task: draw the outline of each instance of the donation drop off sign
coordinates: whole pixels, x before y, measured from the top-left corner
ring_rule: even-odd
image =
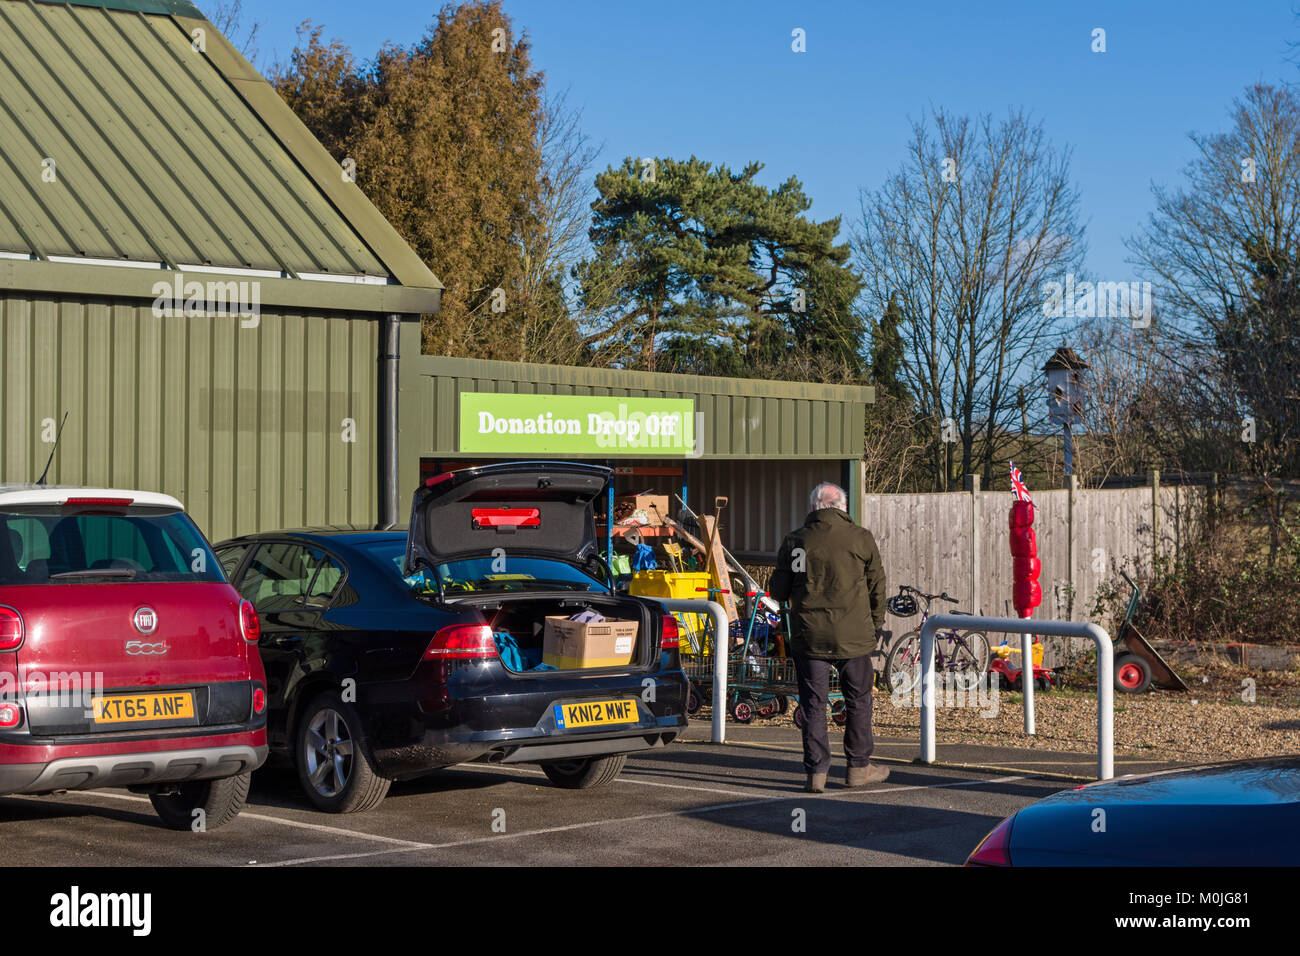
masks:
[[[458,442],[460,452],[578,455],[636,454],[646,456],[686,456],[694,452],[694,400],[625,397],[471,393],[460,393],[459,431]]]

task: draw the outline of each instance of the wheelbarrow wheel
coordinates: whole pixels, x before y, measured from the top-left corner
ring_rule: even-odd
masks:
[[[778,695],[776,699],[777,705],[777,713],[783,716],[789,712],[790,705],[789,698],[784,695]]]
[[[1152,681],[1150,667],[1145,660],[1132,653],[1127,653],[1118,656],[1115,661],[1114,682],[1116,690],[1125,693],[1133,694],[1145,692],[1149,689]]]
[[[779,705],[775,697],[761,703],[758,708],[758,716],[765,718],[775,717],[779,712]]]
[[[801,730],[806,726],[806,715],[803,709],[800,705],[796,705],[792,715],[792,720],[795,726]]]
[[[690,683],[688,687],[686,701],[686,711],[688,715],[693,715],[699,712],[702,706],[702,698],[698,690],[694,684]]]
[[[731,707],[731,716],[738,722],[744,724],[750,723],[754,718],[755,711],[753,706],[749,700],[736,700]]]
[[[830,708],[832,719],[837,726],[844,726],[847,721],[846,703],[842,700],[836,700],[831,703]]]

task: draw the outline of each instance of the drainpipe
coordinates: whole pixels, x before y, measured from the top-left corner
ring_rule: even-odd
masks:
[[[379,529],[390,528],[400,522],[398,478],[398,403],[400,336],[401,315],[389,313],[381,321],[379,364],[379,391],[378,414],[379,436]]]

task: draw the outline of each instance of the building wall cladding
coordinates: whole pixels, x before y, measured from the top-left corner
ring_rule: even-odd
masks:
[[[50,484],[85,484],[159,491],[177,496],[211,540],[256,530],[334,524],[370,526],[377,520],[377,382],[378,322],[362,315],[263,310],[255,327],[243,328],[238,317],[161,317],[153,314],[150,301],[51,296],[0,290],[0,389],[5,413],[0,419],[0,481],[35,481],[46,464],[49,424],[70,413],[49,475]],[[345,434],[345,418],[356,424],[352,436]]]
[[[418,455],[456,456],[460,392],[510,393],[548,395],[608,395],[693,399],[702,425],[700,453],[713,458],[790,458],[859,459],[866,405],[875,397],[871,388],[702,377],[589,368],[532,365],[420,356],[417,333],[403,326],[402,431],[418,427]]]

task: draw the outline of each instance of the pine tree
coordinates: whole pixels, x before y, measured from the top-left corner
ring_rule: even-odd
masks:
[[[885,395],[898,399],[907,399],[907,389],[900,378],[903,354],[903,345],[899,327],[903,317],[898,299],[896,295],[890,297],[887,307],[874,325],[871,335],[871,380],[873,385]]]

